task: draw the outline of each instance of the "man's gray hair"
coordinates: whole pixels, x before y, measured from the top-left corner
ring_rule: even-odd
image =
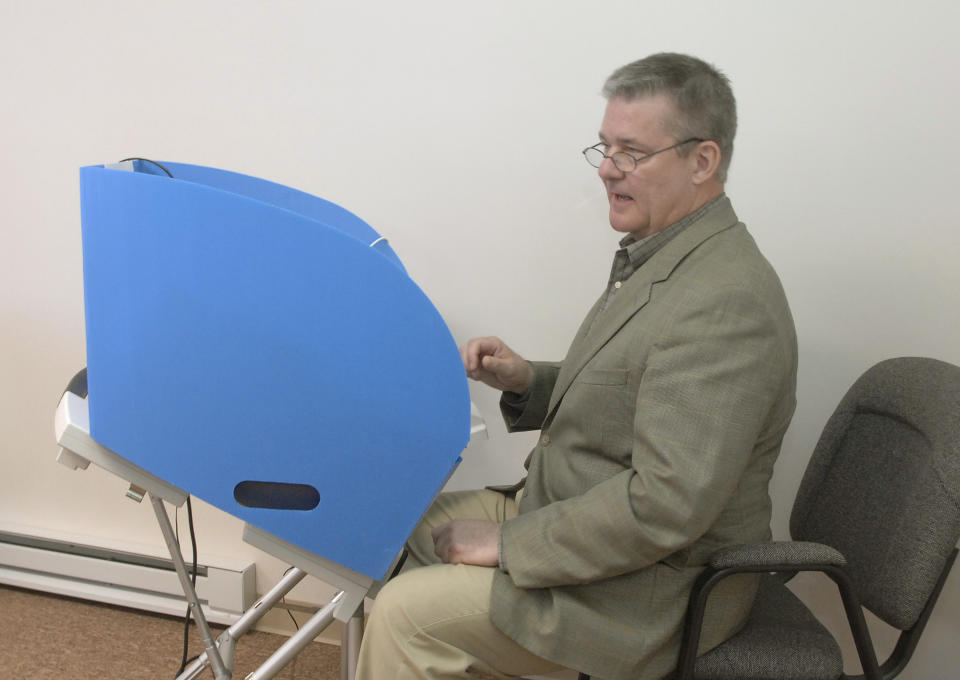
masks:
[[[721,156],[716,178],[725,182],[732,155],[737,123],[736,103],[728,78],[713,66],[695,57],[673,53],[659,53],[631,63],[616,70],[606,81],[602,93],[608,99],[621,98],[628,101],[663,94],[671,98],[677,111],[675,120],[666,122],[668,130],[678,141],[690,138],[701,138],[715,141],[720,148]],[[678,152],[685,155],[690,150],[679,147]]]

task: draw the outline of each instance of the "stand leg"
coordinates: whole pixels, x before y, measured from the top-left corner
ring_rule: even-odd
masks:
[[[190,664],[185,669],[175,680],[193,680],[199,676],[209,665],[205,651],[204,653]]]
[[[162,532],[193,616],[203,637],[205,646],[205,653],[213,669],[216,680],[231,680],[231,672],[225,666],[213,640],[212,635],[195,590],[189,576],[172,527],[162,500],[151,492],[149,496]]]
[[[334,619],[334,612],[345,594],[341,591],[325,606],[320,610],[295,634],[291,637],[255,671],[247,676],[245,680],[268,680],[278,674],[304,647],[312,642]]]
[[[292,566],[279,582],[264,595],[252,606],[232,625],[224,633],[235,640],[249,631],[254,625],[301,581],[305,578],[307,572]]]
[[[364,614],[363,604],[361,604],[348,622],[344,624],[341,636],[341,655],[340,680],[354,680],[355,676],[363,628]]]
[[[224,631],[217,640],[217,647],[224,661],[224,665],[233,669],[233,653],[237,645],[237,641],[246,633],[276,605],[289,592],[306,577],[307,572],[293,566],[272,588],[251,607],[231,626]],[[176,680],[192,680],[202,673],[210,663],[207,659],[207,653],[204,652],[178,676]]]
[[[278,583],[252,606],[232,625],[221,634],[216,643],[226,666],[232,669],[233,654],[236,644],[240,637],[246,633],[306,576],[305,572],[294,566],[284,575]],[[208,657],[205,651],[189,666],[183,672],[176,680],[194,680],[209,664]]]

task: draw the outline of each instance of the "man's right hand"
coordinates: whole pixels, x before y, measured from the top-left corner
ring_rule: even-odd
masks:
[[[495,389],[522,394],[529,388],[533,378],[533,370],[530,364],[512,350],[497,337],[471,338],[460,350],[467,374],[472,379],[481,381]]]

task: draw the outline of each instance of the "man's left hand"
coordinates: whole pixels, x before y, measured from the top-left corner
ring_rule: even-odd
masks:
[[[500,524],[489,520],[469,519],[458,519],[433,528],[432,533],[436,554],[443,562],[453,564],[465,564],[495,567],[499,565],[499,546]]]

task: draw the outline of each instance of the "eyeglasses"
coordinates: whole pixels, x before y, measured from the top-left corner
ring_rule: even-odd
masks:
[[[667,147],[641,156],[634,156],[624,151],[619,151],[609,155],[605,154],[602,148],[608,146],[604,141],[581,151],[588,163],[594,167],[599,168],[605,159],[610,158],[617,169],[624,173],[632,172],[640,162],[644,161],[658,154],[674,149],[690,142],[701,142],[706,140],[702,138],[692,137]]]

